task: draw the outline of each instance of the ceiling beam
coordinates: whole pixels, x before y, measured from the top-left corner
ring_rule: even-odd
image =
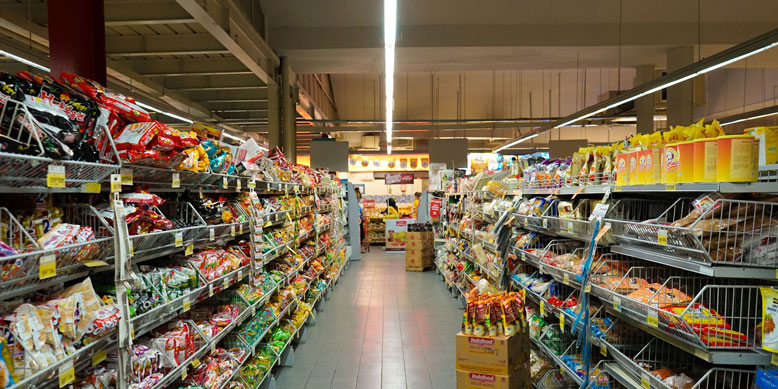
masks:
[[[117,56],[144,56],[167,55],[210,54],[228,54],[229,52],[221,44],[209,34],[205,33],[195,33],[191,34],[179,34],[144,36],[106,36],[106,54]]]
[[[233,58],[198,58],[197,60],[185,59],[135,59],[121,62],[131,68],[141,75],[153,77],[170,77],[196,75],[240,74],[250,74],[251,72],[242,64]]]
[[[204,87],[216,87],[225,89],[229,89],[233,87],[244,87],[248,86],[257,87],[262,87],[266,86],[253,74],[236,74],[234,75],[190,75],[168,78],[164,77],[154,78],[162,83],[169,89],[180,89]]]
[[[213,101],[203,101],[203,104],[209,107],[212,111],[227,110],[258,109],[268,110],[268,102],[263,100],[215,100]]]
[[[209,89],[189,90],[181,89],[181,93],[194,100],[200,101],[209,100],[222,100],[237,99],[241,100],[250,99],[254,99],[267,100],[267,89],[225,89],[213,90]]]
[[[276,66],[280,63],[278,58],[262,37],[255,29],[239,7],[231,0],[175,0],[182,7],[217,41],[259,78],[265,84],[275,84],[274,75]]]
[[[197,21],[178,5],[172,2],[155,0],[145,1],[106,1],[104,6],[105,22],[105,26],[146,25],[188,23],[194,23]]]

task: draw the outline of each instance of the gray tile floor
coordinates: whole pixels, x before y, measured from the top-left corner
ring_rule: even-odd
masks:
[[[294,366],[282,368],[277,377],[277,389],[328,388],[367,388],[450,389],[456,387],[455,370],[455,335],[460,329],[462,312],[435,271],[417,272],[406,272],[404,268],[404,253],[385,253],[381,247],[373,247],[370,253],[362,255],[362,260],[351,264],[316,316],[316,324],[307,328],[307,340],[296,347]]]

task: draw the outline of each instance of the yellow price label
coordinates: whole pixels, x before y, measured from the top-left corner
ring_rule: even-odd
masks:
[[[183,308],[184,312],[190,310],[191,306],[191,304],[189,300],[189,298],[188,296],[183,298]]]
[[[82,184],[82,192],[85,193],[100,193],[101,189],[101,184],[99,183],[84,183],[86,184]]]
[[[196,368],[201,364],[199,360],[200,359],[195,358],[192,362],[191,365],[195,368]]]
[[[623,191],[623,187],[621,185],[617,185],[615,186],[614,187],[614,192],[619,192]]]
[[[133,185],[133,174],[132,169],[128,168],[123,168],[122,167],[120,177],[121,175],[121,184],[124,185]]]
[[[647,316],[646,319],[647,324],[653,327],[657,327],[658,329],[658,316],[656,311],[652,310],[650,311],[649,311]]]
[[[190,243],[186,245],[185,250],[185,255],[191,255],[193,254],[193,250],[194,246],[193,243]]]
[[[173,173],[172,176],[172,180],[171,184],[172,188],[180,188],[180,183],[181,185],[180,178],[180,173]]]
[[[240,224],[239,225],[239,229],[238,234],[241,234],[242,236],[243,232],[243,227],[242,223]]]
[[[183,245],[183,236],[182,232],[177,232],[175,235],[175,247],[182,247]]]
[[[223,189],[228,189],[228,179],[227,177],[223,177],[222,184]]]
[[[667,245],[668,243],[668,239],[667,230],[661,229],[658,231],[657,240],[658,244],[663,245]]]
[[[130,328],[129,333],[129,337],[131,340],[135,338],[135,335],[134,328]]]
[[[602,342],[600,345],[600,354],[603,356],[607,357],[607,348]]]
[[[548,228],[548,220],[545,218],[542,219],[542,224],[543,228]]]
[[[559,326],[561,331],[564,332],[565,328],[565,317],[563,313],[560,313],[559,316]]]
[[[59,387],[62,388],[71,383],[75,381],[75,372],[72,361],[68,361],[59,367]]]
[[[591,284],[586,284],[584,287],[584,292],[587,293],[591,293]]]
[[[216,343],[212,343],[210,348],[211,352],[211,354],[215,354],[216,352]]]
[[[133,241],[131,240],[128,241],[129,251],[129,256],[132,257],[134,256],[134,248]]]
[[[242,270],[238,270],[237,278],[238,280],[242,280],[243,278],[243,274]]]
[[[618,298],[614,297],[613,302],[613,309],[617,311],[617,312],[621,312],[622,311],[620,298]]]
[[[563,282],[565,285],[569,285],[570,281],[569,279],[569,275],[568,274],[564,274],[563,277]]]
[[[641,377],[641,387],[644,389],[650,389],[651,385],[650,384],[650,378],[645,374],[644,373]]]
[[[250,179],[248,182],[248,188],[251,189],[257,188],[256,187],[256,183],[254,179]]]
[[[225,289],[229,288],[230,284],[230,280],[229,279],[225,279],[223,282],[223,289]]]
[[[63,188],[67,185],[65,185],[66,176],[65,171],[65,167],[61,165],[48,165],[47,182],[47,187],[54,188]]]
[[[236,233],[234,224],[233,226],[232,224],[230,227],[230,233],[231,237],[235,237]]]
[[[111,174],[110,179],[110,189],[112,193],[115,192],[121,192],[122,189],[121,176],[120,174]]]
[[[103,361],[106,360],[107,356],[107,352],[106,350],[102,350],[93,354],[91,362],[93,367],[97,365]]]
[[[56,259],[55,255],[45,255],[40,258],[39,265],[39,279],[45,279],[53,277],[57,275],[56,266]]]
[[[184,380],[187,378],[187,369],[188,368],[184,367],[181,374],[181,379]]]
[[[214,293],[214,288],[213,284],[209,284],[208,295],[210,297],[212,297]]]
[[[545,305],[544,301],[541,300],[540,303],[540,313],[542,317],[544,317],[546,316]]]
[[[568,223],[567,221],[567,231],[569,234],[573,234],[574,232],[574,226],[573,222],[569,221]]]
[[[82,262],[83,265],[89,267],[98,267],[110,265],[106,262],[101,260],[92,260],[88,261]]]
[[[778,366],[778,354],[773,353],[771,357],[771,363],[774,365]]]
[[[526,216],[523,221],[524,227],[527,228],[528,228],[529,222],[528,218]]]
[[[240,179],[237,179],[236,183],[236,187],[237,191],[241,191],[242,190],[242,186],[241,181]]]
[[[214,228],[210,228],[209,231],[209,239],[210,241],[214,241],[215,239],[215,232]]]
[[[666,187],[666,191],[676,191],[676,184],[667,184]]]

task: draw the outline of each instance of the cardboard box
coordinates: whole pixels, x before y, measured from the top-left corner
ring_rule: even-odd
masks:
[[[407,232],[406,236],[406,240],[410,241],[414,240],[415,241],[430,241],[430,242],[434,241],[434,236],[432,231],[425,231],[421,232]]]
[[[431,247],[417,248],[410,248],[406,247],[405,254],[406,252],[406,258],[419,258],[430,257],[430,258],[434,256],[434,251]]]
[[[485,373],[481,373],[459,370],[456,371],[457,385],[457,389],[520,389],[531,388],[531,379],[528,365],[530,361],[526,361],[527,367],[517,369],[510,375],[497,375]]]
[[[529,359],[529,345],[528,330],[509,337],[503,335],[495,337],[485,337],[466,335],[461,332],[456,335],[456,369],[464,371],[506,376],[511,374]]]
[[[433,241],[419,240],[407,240],[406,245],[406,249],[433,249],[434,245],[433,246]]]

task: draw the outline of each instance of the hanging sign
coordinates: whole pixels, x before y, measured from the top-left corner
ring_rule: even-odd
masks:
[[[430,201],[430,217],[434,219],[440,217],[441,209],[441,200],[436,198]]]
[[[385,179],[385,184],[389,185],[398,184],[413,184],[414,174],[386,174]]]

